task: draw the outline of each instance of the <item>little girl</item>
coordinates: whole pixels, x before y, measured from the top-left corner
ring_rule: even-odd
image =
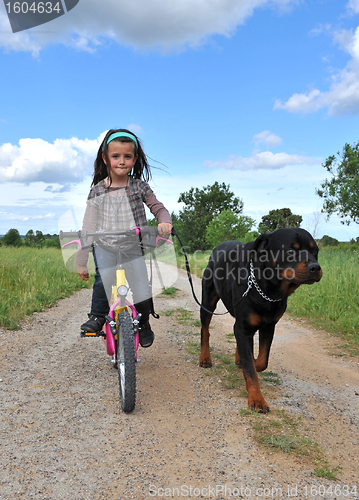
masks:
[[[139,140],[134,134],[125,129],[108,131],[99,149],[94,165],[94,174],[85,212],[82,229],[89,232],[125,230],[147,226],[144,204],[148,207],[158,222],[158,230],[161,237],[170,234],[172,227],[170,214],[157,199],[147,182],[151,176],[150,167]],[[152,300],[145,261],[140,246],[127,252],[121,261],[132,291],[135,308],[141,315],[139,331],[139,340],[142,347],[150,347],[155,337],[149,323],[149,316],[153,309]],[[88,321],[81,325],[82,332],[99,332],[105,322],[105,317],[109,311],[109,298],[111,294],[111,286],[114,281],[117,259],[116,253],[109,252],[98,246],[93,250],[96,269],[91,308]],[[79,250],[76,257],[77,271],[83,281],[87,281],[89,277],[87,266],[89,250]],[[103,242],[114,247],[121,241],[119,237],[104,238]]]

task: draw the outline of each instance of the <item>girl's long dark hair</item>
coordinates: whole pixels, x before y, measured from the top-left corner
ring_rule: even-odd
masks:
[[[134,145],[135,153],[138,157],[134,166],[128,176],[137,179],[142,179],[146,182],[151,179],[151,169],[139,139],[134,133],[126,129],[112,129],[107,132],[100,146],[94,164],[94,173],[91,186],[98,184],[102,180],[109,176],[109,185],[111,185],[112,181],[110,166],[110,161],[108,155],[108,148],[107,141],[110,135],[117,132],[125,132],[135,136],[138,143],[138,148],[136,145],[129,137],[119,137],[114,139],[115,141],[126,142],[130,142]],[[102,155],[104,155],[106,159],[107,165],[104,163]]]

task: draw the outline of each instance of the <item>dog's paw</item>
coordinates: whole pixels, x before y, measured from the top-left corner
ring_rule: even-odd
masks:
[[[202,358],[201,356],[199,363],[200,366],[204,368],[208,368],[212,367],[212,362],[210,357],[208,358],[207,356],[206,358],[204,357]]]
[[[260,398],[255,399],[257,400],[251,399],[248,400],[248,406],[250,409],[259,413],[269,413],[270,409],[264,398],[258,399]]]

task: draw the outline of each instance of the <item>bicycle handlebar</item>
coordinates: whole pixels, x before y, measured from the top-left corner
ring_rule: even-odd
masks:
[[[158,228],[155,226],[148,226],[143,228],[136,227],[130,230],[120,231],[89,232],[84,230],[67,232],[61,230],[59,234],[60,240],[67,238],[74,238],[79,244],[80,248],[85,249],[92,247],[95,244],[106,247],[113,250],[114,248],[99,241],[102,239],[110,236],[124,236],[128,239],[121,243],[128,243],[135,238],[134,245],[139,243],[138,236],[140,236],[140,243],[147,248],[152,248],[156,247],[159,239],[164,239],[159,237]],[[87,238],[91,237],[93,241],[89,243]]]

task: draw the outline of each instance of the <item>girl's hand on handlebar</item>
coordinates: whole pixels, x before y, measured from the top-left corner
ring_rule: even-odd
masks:
[[[88,281],[89,279],[89,273],[87,267],[82,265],[77,265],[77,272],[83,281]]]
[[[171,234],[172,226],[172,224],[170,223],[161,223],[159,224],[158,225],[158,232],[160,236],[167,236]]]

